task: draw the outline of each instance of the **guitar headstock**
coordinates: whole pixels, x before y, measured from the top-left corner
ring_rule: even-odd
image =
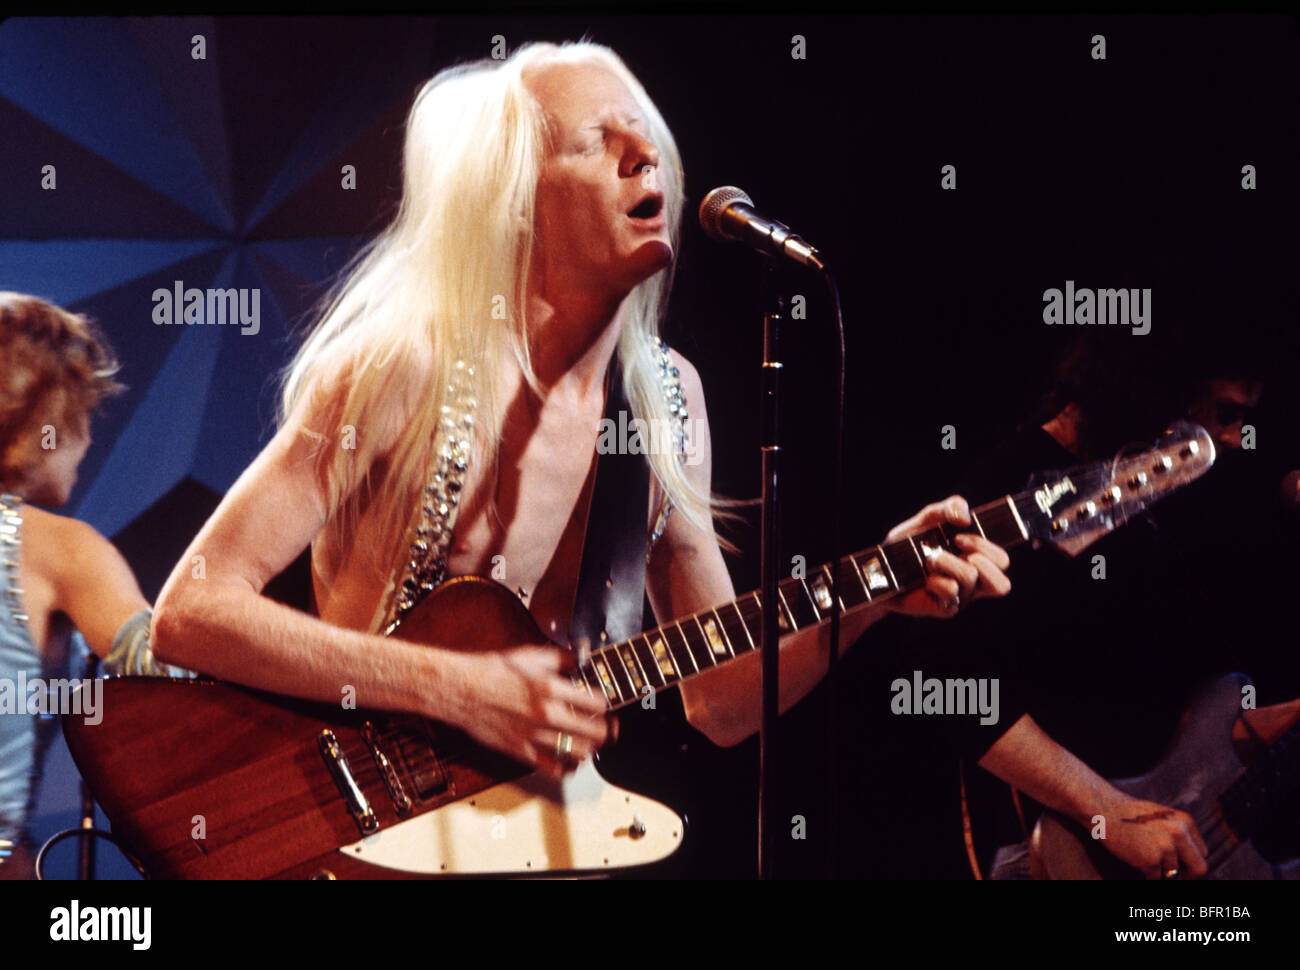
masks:
[[[1165,496],[1204,474],[1215,461],[1215,448],[1207,431],[1192,422],[1178,421],[1149,450],[1067,470],[1035,473],[1030,479],[1027,490],[1015,496],[1015,505],[1035,546],[1050,544],[1073,556]]]

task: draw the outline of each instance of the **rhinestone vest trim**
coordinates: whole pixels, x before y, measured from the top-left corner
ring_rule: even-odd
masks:
[[[3,586],[4,608],[8,610],[11,618],[25,629],[28,619],[22,597],[24,591],[20,588],[19,565],[23,519],[20,511],[21,499],[13,494],[2,494],[0,498],[0,576]]]

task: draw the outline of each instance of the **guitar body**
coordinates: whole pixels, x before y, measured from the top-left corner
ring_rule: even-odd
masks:
[[[338,707],[292,699],[222,683],[132,677],[104,683],[103,721],[95,726],[73,716],[63,719],[69,749],[121,842],[144,873],[157,878],[418,878],[461,875],[582,873],[642,865],[661,860],[677,850],[684,824],[673,810],[605,783],[589,760],[559,783],[530,774],[525,766],[476,743],[460,730],[409,716],[344,709],[345,692]],[[470,651],[545,640],[527,611],[505,587],[479,577],[461,577],[444,583],[409,614],[398,633],[404,639]]]
[[[1112,780],[1112,784],[1130,795],[1187,812],[1195,819],[1209,851],[1207,879],[1300,879],[1300,859],[1275,867],[1257,851],[1249,839],[1240,838],[1227,823],[1219,799],[1247,769],[1237,755],[1232,742],[1233,725],[1241,712],[1242,687],[1250,682],[1243,675],[1233,673],[1212,684],[1184,713],[1170,750],[1151,772],[1134,778]],[[1143,874],[1119,861],[1076,823],[1050,811],[1039,820],[1030,839],[1031,869],[1035,879],[1142,879]],[[1107,818],[1107,826],[1127,823]]]

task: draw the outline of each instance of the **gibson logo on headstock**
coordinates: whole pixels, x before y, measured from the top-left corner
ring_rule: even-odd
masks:
[[[1077,495],[1077,489],[1068,476],[1061,479],[1059,483],[1034,491],[1034,497],[1037,505],[1044,513],[1050,515],[1052,507],[1066,491]]]

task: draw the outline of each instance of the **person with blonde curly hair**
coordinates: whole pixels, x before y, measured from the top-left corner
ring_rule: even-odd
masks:
[[[129,566],[116,548],[90,525],[41,509],[65,504],[76,481],[78,467],[91,442],[90,419],[103,401],[125,389],[113,379],[119,363],[91,320],[24,293],[0,292],[0,596],[0,678],[11,684],[66,678],[73,631],[79,632],[110,673],[183,674],[154,663],[147,645],[151,611]],[[30,713],[27,698],[19,698],[14,710],[0,709],[0,879],[33,877],[27,822],[37,793],[45,750],[56,721]]]

